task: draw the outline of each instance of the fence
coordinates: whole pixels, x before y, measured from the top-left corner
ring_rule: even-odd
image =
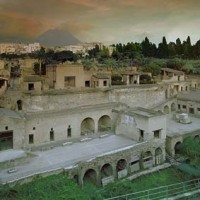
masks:
[[[120,196],[113,197],[105,199],[103,200],[155,200],[166,199],[164,200],[178,199],[182,197],[187,193],[187,196],[198,195],[200,195],[197,193],[200,193],[200,178],[198,179],[196,179],[188,181],[170,185],[166,186],[164,186],[152,189],[124,195]]]

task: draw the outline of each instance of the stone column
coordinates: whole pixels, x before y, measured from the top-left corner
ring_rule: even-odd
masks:
[[[129,79],[129,75],[126,75],[126,84],[129,85],[130,84]]]
[[[140,84],[140,75],[137,75],[137,84]]]
[[[98,120],[95,120],[94,129],[94,133],[97,133],[98,131]]]

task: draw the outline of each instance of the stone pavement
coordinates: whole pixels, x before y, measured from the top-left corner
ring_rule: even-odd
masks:
[[[0,172],[0,183],[11,182],[16,179],[20,179],[21,177],[25,177],[33,174],[50,170],[69,167],[76,164],[80,161],[86,161],[101,155],[105,153],[108,153],[119,149],[129,147],[127,146],[132,146],[137,144],[137,142],[126,138],[121,136],[113,135],[107,135],[109,136],[96,138],[91,140],[87,140],[84,142],[80,142],[74,143],[64,146],[57,147],[53,149],[46,151],[38,151],[32,152],[36,155],[27,163],[22,164],[15,167],[15,173],[8,173],[8,169],[2,170]]]
[[[168,117],[167,120],[167,136],[179,136],[184,135],[184,134],[193,132],[197,130],[200,130],[200,119],[198,118],[196,118],[189,116],[190,120],[191,118],[191,123],[189,124],[182,124],[176,121],[172,118]]]
[[[26,157],[26,153],[22,150],[18,150],[8,149],[10,150],[0,151],[0,163],[12,160],[23,157]]]

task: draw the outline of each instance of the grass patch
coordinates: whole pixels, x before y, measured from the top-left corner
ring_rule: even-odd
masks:
[[[136,179],[132,181],[127,180],[123,180],[110,184],[103,188],[88,184],[83,188],[82,188],[62,174],[49,176],[44,178],[35,178],[32,182],[22,185],[18,184],[14,186],[5,185],[0,188],[0,200],[31,200],[35,199],[40,200],[60,200],[64,199],[71,200],[99,200],[110,197],[130,193],[136,192],[148,189],[167,185],[188,180],[190,180],[192,177],[177,170],[173,168],[169,168],[164,170],[153,173]]]

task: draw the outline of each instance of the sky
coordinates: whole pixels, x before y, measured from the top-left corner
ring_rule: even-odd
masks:
[[[164,35],[169,43],[169,41],[174,41],[179,37],[182,41],[186,39],[189,34],[193,43],[200,39],[200,14],[199,10],[200,6],[200,0],[0,0],[0,38],[12,36],[16,36],[20,38],[34,38],[46,31],[50,29],[57,29],[66,30],[70,32],[82,42],[102,42],[105,44],[109,44],[133,42],[140,42],[147,36],[151,42],[158,44]]]

